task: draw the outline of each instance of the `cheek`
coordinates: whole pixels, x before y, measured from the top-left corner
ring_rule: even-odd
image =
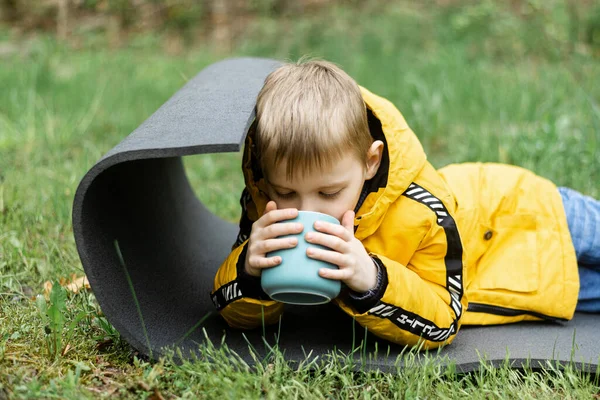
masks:
[[[322,209],[318,211],[320,212],[329,215],[335,218],[341,223],[343,215],[348,210],[342,210],[334,209],[328,208],[330,209]]]
[[[341,221],[344,214],[349,210],[353,211],[355,207],[358,200],[359,194],[356,198],[352,195],[343,198],[338,201],[331,204],[327,213],[335,217],[340,221]]]
[[[292,199],[284,199],[272,198],[272,199],[276,204],[278,209],[297,208],[299,208],[298,204]]]

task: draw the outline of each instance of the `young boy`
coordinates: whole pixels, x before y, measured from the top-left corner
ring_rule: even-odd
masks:
[[[556,188],[552,183],[521,168],[495,164],[457,164],[436,171],[426,159],[422,146],[397,109],[390,102],[367,91],[335,65],[320,60],[282,66],[268,76],[257,100],[256,119],[247,136],[243,164],[246,187],[241,198],[242,212],[239,235],[232,252],[215,275],[213,299],[222,316],[232,327],[251,328],[277,322],[284,305],[269,299],[260,286],[261,270],[279,265],[281,258],[266,256],[272,251],[296,246],[296,239],[279,237],[304,230],[297,223],[276,223],[294,218],[299,210],[317,211],[337,217],[342,224],[315,223],[316,234],[306,234],[307,241],[330,249],[308,248],[307,256],[338,265],[338,270],[321,269],[321,277],[343,281],[346,288],[334,302],[375,335],[399,344],[412,345],[422,342],[425,348],[433,348],[452,341],[462,324],[495,324],[529,320],[569,320],[578,305],[581,310],[600,312],[600,203],[571,190]]]

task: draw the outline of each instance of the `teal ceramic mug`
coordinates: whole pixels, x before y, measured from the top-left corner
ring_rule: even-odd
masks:
[[[341,281],[323,278],[318,275],[319,269],[323,268],[338,269],[336,265],[310,258],[306,254],[307,247],[325,247],[306,242],[304,238],[307,232],[314,231],[314,223],[319,220],[336,224],[340,224],[336,218],[326,214],[308,211],[300,211],[295,219],[281,221],[281,223],[299,222],[303,224],[303,230],[300,234],[282,236],[286,237],[297,237],[298,243],[296,247],[287,249],[278,250],[267,254],[267,257],[280,256],[282,261],[278,266],[264,269],[261,274],[261,284],[264,291],[274,300],[285,303],[303,305],[314,305],[327,303],[339,294],[341,287]]]

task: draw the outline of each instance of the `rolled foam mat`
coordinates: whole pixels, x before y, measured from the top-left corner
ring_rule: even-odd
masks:
[[[185,358],[207,339],[217,346],[223,341],[246,360],[251,361],[250,344],[260,355],[276,344],[288,360],[303,360],[310,352],[314,357],[336,350],[348,355],[363,342],[362,354],[370,354],[367,363],[371,368],[393,369],[398,355],[405,350],[402,346],[392,345],[369,334],[334,305],[306,307],[288,306],[278,326],[244,332],[229,328],[216,312],[210,298],[214,274],[229,252],[237,234],[237,226],[214,215],[199,201],[189,184],[181,158],[186,155],[240,151],[247,131],[254,117],[255,100],[265,78],[279,63],[271,59],[239,58],[211,64],[190,81],[133,132],[97,162],[81,180],[74,199],[73,212],[73,228],[78,252],[94,293],[105,315],[126,341],[140,352],[156,359],[177,345]],[[521,323],[501,326],[463,327],[453,344],[432,355],[445,363],[455,363],[460,371],[469,371],[477,368],[482,358],[495,365],[509,362],[518,369],[526,365],[541,367],[548,361],[573,362],[577,367],[596,371],[600,355],[600,319],[598,314],[576,314],[574,319],[565,323]]]

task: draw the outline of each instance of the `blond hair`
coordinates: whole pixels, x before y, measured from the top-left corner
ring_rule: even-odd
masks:
[[[341,69],[333,63],[317,60],[301,61],[285,64],[268,75],[257,99],[256,124],[256,147],[263,171],[278,167],[282,162],[286,161],[286,176],[291,179],[299,171],[304,174],[330,166],[350,151],[366,166],[367,151],[373,141],[369,131],[365,104],[357,83]]]

